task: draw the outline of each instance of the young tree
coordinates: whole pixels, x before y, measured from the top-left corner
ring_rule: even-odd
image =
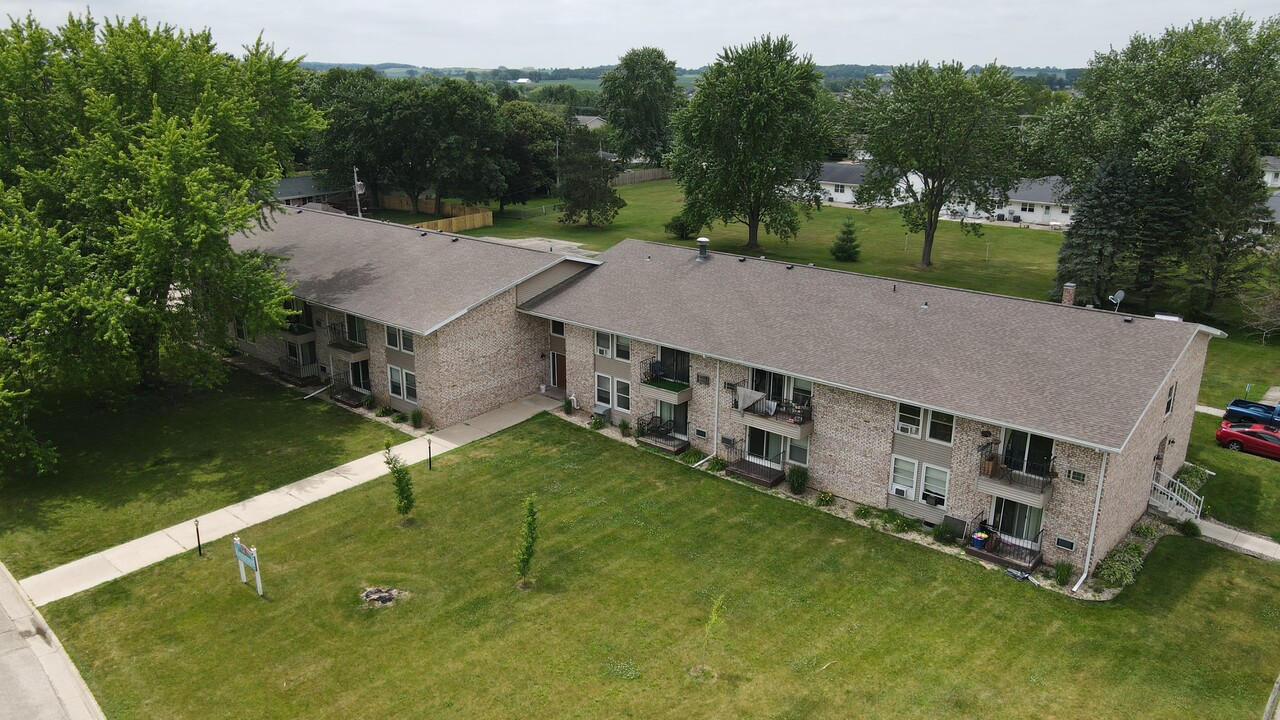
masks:
[[[844,262],[856,262],[860,257],[860,247],[857,237],[856,227],[852,218],[846,218],[843,223],[836,239],[830,249],[830,253],[834,259]]]
[[[575,224],[584,218],[587,227],[610,224],[626,203],[609,183],[618,173],[612,161],[599,156],[593,133],[583,127],[575,127],[570,130],[570,143],[564,150],[561,162],[561,179],[560,192],[564,201],[564,208],[558,222]]]
[[[671,118],[684,97],[678,86],[675,62],[668,59],[663,51],[654,47],[643,47],[630,50],[620,58],[617,66],[601,77],[599,103],[611,126],[616,129],[616,151],[625,161],[641,156],[649,163],[660,164],[671,146]]]
[[[529,576],[532,560],[534,556],[538,532],[538,522],[537,499],[536,494],[532,494],[524,499],[524,516],[515,556],[515,562],[518,579],[518,587],[526,588],[532,585]]]
[[[714,599],[706,622],[703,629],[702,648],[702,654],[699,669],[699,674],[709,669],[706,663],[707,650],[710,642],[714,637],[717,630],[723,622],[723,608],[726,596],[722,593]]]
[[[893,68],[887,92],[882,92],[878,80],[871,77],[856,95],[853,123],[863,136],[863,149],[869,154],[864,183],[858,190],[858,201],[867,204],[903,203],[900,211],[909,230],[924,233],[920,267],[930,267],[933,244],[941,212],[945,203],[973,204],[978,210],[989,212],[1007,199],[1007,193],[1020,176],[1018,164],[1018,109],[1024,93],[1006,69],[992,64],[970,74],[958,63],[943,63],[935,67],[923,62]],[[978,224],[964,223],[959,226],[965,232],[980,233]]]
[[[403,517],[410,513],[416,504],[411,472],[401,457],[392,452],[390,438],[384,442],[384,462],[393,480],[393,486],[396,502],[396,512]]]
[[[508,204],[523,204],[536,195],[544,192],[554,184],[556,173],[556,160],[557,142],[566,136],[566,126],[564,121],[530,103],[510,100],[498,108],[498,120],[504,140],[502,170],[507,190],[499,196],[499,213]]]
[[[798,56],[789,37],[764,37],[746,46],[726,48],[698,82],[696,95],[674,120],[675,143],[667,163],[685,195],[684,213],[701,227],[713,219],[746,224],[748,234],[747,249],[759,248],[759,230],[762,224],[767,232],[786,242],[799,232],[799,211],[807,214],[822,205],[818,179],[822,163],[833,143],[836,124],[836,100],[822,85],[822,78],[809,56]]]

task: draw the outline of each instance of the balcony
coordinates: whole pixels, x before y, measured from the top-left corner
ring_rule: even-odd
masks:
[[[1033,538],[1022,538],[996,530],[988,522],[986,513],[982,513],[968,523],[965,534],[966,542],[965,552],[969,555],[1003,566],[1031,573],[1043,560],[1040,545],[1044,529],[1039,530]],[[988,536],[981,548],[975,547],[971,536],[979,531]]]
[[[289,340],[300,344],[314,340],[316,336],[315,328],[311,325],[300,322],[291,322],[286,325],[283,332]]]
[[[371,356],[367,345],[367,331],[361,327],[358,332],[351,333],[345,325],[335,324],[328,327],[329,337],[328,347],[334,359],[352,363],[368,360]]]
[[[279,370],[286,380],[294,384],[303,385],[309,384],[319,376],[318,363],[301,363],[297,358],[287,355],[279,357],[278,364]]]
[[[758,456],[747,451],[745,442],[740,440],[730,445],[726,444],[722,453],[726,464],[726,472],[762,486],[774,488],[786,478],[786,462],[781,452],[771,457]]]
[[[983,493],[1004,498],[1037,508],[1045,508],[1052,494],[1052,484],[1057,472],[1053,469],[1054,457],[1043,463],[1023,460],[1007,454],[1001,455],[995,443],[988,443],[979,450],[979,475],[976,489]]]
[[[810,436],[813,430],[812,409],[808,403],[798,404],[786,398],[764,395],[745,387],[745,381],[737,384],[737,390],[733,395],[732,416],[749,427],[752,427],[792,439],[804,439]]]
[[[666,367],[663,363],[655,358],[651,358],[646,364],[644,374],[638,388],[640,396],[676,405],[688,402],[692,399],[692,390],[688,380],[687,368],[682,376],[671,368]]]
[[[634,431],[637,442],[674,454],[678,454],[688,449],[690,445],[687,438],[687,423],[678,423],[673,420],[664,420],[656,414],[649,414],[638,419]]]

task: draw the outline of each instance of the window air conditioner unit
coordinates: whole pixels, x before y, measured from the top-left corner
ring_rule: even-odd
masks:
[[[609,354],[609,350],[606,348],[596,347],[596,355],[606,356],[610,355]]]
[[[904,434],[910,435],[914,435],[918,433],[918,427],[909,425],[904,423],[898,423],[898,432]]]

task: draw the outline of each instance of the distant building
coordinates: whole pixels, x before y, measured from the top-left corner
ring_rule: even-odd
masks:
[[[576,115],[572,117],[576,124],[591,130],[601,129],[608,124],[606,119],[597,115]]]
[[[278,182],[274,194],[276,200],[287,206],[303,206],[313,202],[342,207],[351,203],[351,190],[348,188],[330,191],[318,190],[313,177],[309,176],[294,176],[281,178]]]
[[[1070,193],[1070,187],[1060,176],[1048,176],[1042,178],[1022,180],[1009,191],[1007,204],[996,208],[991,214],[997,218],[1002,215],[1011,220],[1016,216],[1022,223],[1043,225],[1051,227],[1065,227],[1070,225],[1072,218],[1072,207],[1059,199]]]
[[[1280,157],[1274,156],[1264,156],[1262,159],[1264,174],[1264,181],[1268,188],[1280,188]]]

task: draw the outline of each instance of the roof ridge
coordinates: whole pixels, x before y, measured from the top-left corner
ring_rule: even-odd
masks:
[[[493,240],[464,235],[459,233],[430,229],[368,217],[353,216],[335,213],[299,206],[283,206],[274,212],[285,214],[292,210],[295,214],[312,213],[329,218],[345,219],[349,221],[370,223],[382,227],[397,229],[402,229],[413,232],[419,237],[423,237],[430,233],[446,237],[477,242],[497,246],[541,254],[555,254],[523,246],[499,242]]]

